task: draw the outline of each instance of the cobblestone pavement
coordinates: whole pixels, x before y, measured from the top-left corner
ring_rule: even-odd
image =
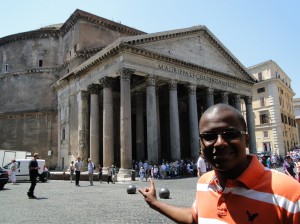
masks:
[[[149,208],[138,191],[136,194],[127,194],[127,187],[131,184],[135,185],[137,189],[148,186],[150,182],[133,181],[122,179],[115,184],[111,184],[94,182],[94,186],[89,186],[89,181],[80,181],[80,187],[76,187],[74,182],[59,180],[50,180],[45,183],[38,183],[35,190],[36,199],[28,199],[26,193],[30,185],[30,182],[23,182],[16,185],[6,184],[4,190],[0,191],[0,223],[7,224],[16,224],[20,223],[24,224],[43,223],[49,224],[51,223],[60,224],[77,223],[75,224],[86,223],[98,224],[105,223],[109,224],[118,223],[156,223],[173,223],[172,221],[155,211]],[[155,184],[158,192],[163,186],[170,190],[170,199],[159,199],[165,201],[170,204],[185,207],[191,207],[195,197],[197,177],[190,178],[160,180],[155,180]]]

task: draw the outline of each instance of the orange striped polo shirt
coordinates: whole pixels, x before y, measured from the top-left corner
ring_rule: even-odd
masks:
[[[256,156],[248,155],[248,159],[250,163],[247,169],[235,180],[228,180],[224,190],[220,186],[214,171],[209,172],[200,177],[197,184],[197,188],[196,199],[192,206],[192,212],[194,220],[199,223],[209,224],[212,223],[236,223],[240,224],[255,223],[263,224],[276,223],[300,224],[300,184],[292,178],[280,172],[266,168],[259,162]]]

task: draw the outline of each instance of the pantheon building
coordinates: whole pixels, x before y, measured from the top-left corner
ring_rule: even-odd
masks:
[[[0,60],[2,67],[0,77],[1,99],[0,117],[1,127],[0,148],[15,150],[19,148],[28,151],[38,151],[43,157],[48,158],[52,168],[65,169],[71,160],[75,160],[78,155],[82,157],[84,162],[91,156],[94,163],[99,163],[103,166],[116,165],[125,171],[131,168],[132,160],[147,160],[153,164],[165,160],[172,161],[188,158],[197,159],[199,151],[199,140],[198,121],[205,109],[217,103],[227,103],[241,111],[241,100],[245,101],[248,131],[251,137],[249,153],[255,152],[255,137],[252,104],[252,88],[255,81],[239,61],[206,26],[198,26],[149,34],[77,9],[65,23],[46,27],[36,30],[0,38]]]

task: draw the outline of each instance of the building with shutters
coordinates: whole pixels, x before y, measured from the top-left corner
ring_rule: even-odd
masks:
[[[288,151],[298,144],[298,140],[295,116],[293,105],[293,98],[295,94],[291,87],[291,80],[285,72],[280,67],[276,62],[271,60],[249,67],[248,71],[258,81],[253,88],[253,108],[255,123],[256,146],[258,152],[266,152],[267,154],[276,153],[279,155],[286,155]]]

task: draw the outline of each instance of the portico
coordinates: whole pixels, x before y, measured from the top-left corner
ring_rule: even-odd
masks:
[[[171,161],[187,158],[197,159],[199,150],[198,120],[206,108],[217,103],[227,103],[241,111],[241,99],[246,101],[248,131],[251,139],[250,152],[255,152],[255,136],[251,102],[252,87],[254,80],[246,71],[244,67],[205,26],[198,26],[179,30],[121,38],[108,46],[54,84],[53,88],[58,92],[59,113],[63,113],[64,120],[58,120],[60,130],[65,130],[69,135],[66,140],[69,144],[59,144],[59,153],[58,160],[71,160],[72,156],[82,155],[86,161],[88,155],[96,163],[106,167],[115,164],[125,172],[131,169],[132,160],[147,160],[152,164],[157,164],[163,159]],[[60,141],[63,135],[59,134]]]

